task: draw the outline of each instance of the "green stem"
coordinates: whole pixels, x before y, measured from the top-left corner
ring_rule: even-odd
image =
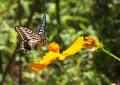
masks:
[[[107,54],[111,56],[115,59],[119,61],[120,61],[120,58],[110,52],[102,47],[100,47],[101,50]]]
[[[69,75],[69,74],[65,69],[61,62],[57,62],[57,64],[61,69],[64,73],[65,72],[68,77],[68,78],[72,83],[73,81],[72,76]]]

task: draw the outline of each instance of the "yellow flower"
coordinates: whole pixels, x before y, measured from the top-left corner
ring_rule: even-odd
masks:
[[[82,35],[82,37],[78,37],[78,39],[67,49],[61,53],[60,53],[59,49],[59,45],[58,44],[54,42],[50,43],[48,47],[49,51],[45,54],[45,57],[44,55],[42,60],[39,61],[41,62],[34,62],[30,64],[30,67],[31,71],[37,71],[42,69],[48,65],[49,64],[50,64],[56,60],[63,60],[68,56],[74,55],[75,54],[82,48],[86,48],[88,46],[92,46],[94,39],[89,37],[85,37],[85,39]]]

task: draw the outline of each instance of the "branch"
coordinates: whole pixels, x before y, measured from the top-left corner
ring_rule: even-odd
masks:
[[[20,44],[20,42],[18,42],[16,48],[13,53],[6,67],[4,72],[3,73],[2,81],[1,81],[0,85],[2,85],[6,77],[6,76],[10,69],[14,60],[17,53],[17,49],[19,48]]]
[[[56,0],[56,13],[57,23],[60,24],[61,23],[60,16],[60,9],[59,5],[60,1],[58,0]]]
[[[0,72],[1,74],[3,70],[2,63],[2,57],[0,57]]]
[[[36,7],[35,9],[36,5],[36,4],[34,0],[33,1],[31,12],[30,16],[29,16],[27,21],[25,25],[25,26],[29,26],[30,24],[35,11],[36,11]]]

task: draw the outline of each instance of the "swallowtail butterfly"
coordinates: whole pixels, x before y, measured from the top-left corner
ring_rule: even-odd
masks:
[[[35,32],[29,28],[25,27],[17,26],[15,28],[18,33],[20,38],[22,41],[21,46],[23,47],[21,48],[27,51],[31,50],[31,49],[37,45],[39,42],[39,47],[37,49],[39,52],[41,47],[45,42],[46,44],[47,38],[45,35],[46,25],[46,15],[44,15],[43,18],[43,20],[40,26],[39,25],[38,33]]]

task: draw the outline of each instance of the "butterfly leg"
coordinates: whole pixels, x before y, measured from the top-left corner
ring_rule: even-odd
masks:
[[[40,52],[41,46],[45,44],[47,42],[48,38],[46,36],[46,38],[41,40],[39,47],[37,49],[38,52]]]
[[[40,52],[41,46],[44,44],[41,42],[37,49],[38,52]]]

